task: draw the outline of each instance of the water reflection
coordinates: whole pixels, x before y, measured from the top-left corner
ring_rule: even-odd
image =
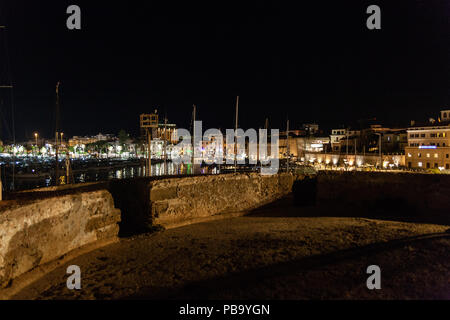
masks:
[[[145,166],[141,165],[125,165],[121,166],[117,166],[113,168],[103,167],[92,167],[75,171],[72,178],[75,183],[81,183],[101,181],[116,179],[124,179],[140,177],[144,177],[147,175]],[[201,167],[197,166],[196,167],[195,173],[192,165],[176,164],[168,161],[167,166],[163,163],[156,163],[151,166],[151,176],[177,175],[190,174],[201,174],[211,173],[216,174],[220,171],[216,168]],[[14,190],[18,191],[22,190],[46,187],[54,185],[54,177],[49,176],[44,178],[22,179],[16,176]],[[12,190],[12,183],[4,184],[4,188],[7,190]]]
[[[145,166],[139,165],[125,165],[122,167],[107,168],[95,167],[75,171],[72,178],[75,183],[80,183],[101,181],[115,179],[126,179],[140,177],[145,177],[147,174]],[[153,164],[151,170],[152,176],[191,174],[193,173],[192,166],[183,164],[178,165],[168,161],[167,168],[164,163],[157,163]],[[14,189],[15,191],[47,187],[54,185],[54,177],[49,176],[47,177],[29,179],[23,179],[16,175]],[[3,187],[8,191],[13,190],[12,180],[8,183],[4,183]],[[196,173],[208,173],[207,168],[203,168]]]
[[[147,174],[145,166],[127,166],[122,168],[109,170],[97,170],[94,172],[87,170],[86,172],[75,174],[74,179],[76,183],[90,182],[97,181],[115,179],[124,179],[140,177],[145,177]],[[169,162],[166,167],[164,163],[159,163],[151,165],[151,175],[156,176],[173,175],[190,174],[194,173],[191,166],[187,166],[183,164],[179,165]],[[198,173],[210,173],[207,168],[201,168]],[[213,170],[213,172],[217,172],[217,170]]]

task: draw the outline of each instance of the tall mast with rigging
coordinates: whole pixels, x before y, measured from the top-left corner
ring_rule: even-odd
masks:
[[[12,127],[10,132],[9,130],[14,146],[16,142],[15,137],[15,131],[14,108],[14,102],[13,85],[12,80],[9,63],[9,52],[7,42],[6,33],[7,29],[5,25],[0,25],[0,35],[3,40],[3,46],[2,51],[4,52],[5,70],[6,77],[2,77],[0,80],[0,92],[2,93],[6,91],[10,91],[11,113],[11,117]],[[13,153],[12,170],[12,180],[11,189],[14,190],[15,186],[14,187],[15,177],[15,156]],[[2,199],[2,194],[3,188],[1,176],[1,169],[0,172],[0,202]]]
[[[237,170],[237,159],[238,145],[237,147],[238,141],[237,132],[238,128],[238,124],[239,106],[239,96],[237,96],[236,100],[235,119],[235,135],[234,154],[234,171],[236,174]]]
[[[195,174],[195,165],[196,147],[195,143],[196,143],[195,139],[196,125],[195,127],[196,115],[196,106],[194,103],[193,107],[192,118],[192,137],[191,135],[192,143],[192,159],[191,163],[192,173]]]
[[[56,85],[56,108],[55,119],[56,117],[55,126],[55,163],[56,161],[55,168],[55,184],[59,186],[59,170],[58,153],[59,143],[58,139],[59,133],[60,127],[59,129],[60,124],[59,117],[60,110],[59,109],[59,90],[60,82],[58,81]]]

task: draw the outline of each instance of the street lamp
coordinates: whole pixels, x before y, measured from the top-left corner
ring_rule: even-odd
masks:
[[[38,145],[38,140],[37,142],[38,138],[38,133],[34,133],[35,139],[36,148]]]

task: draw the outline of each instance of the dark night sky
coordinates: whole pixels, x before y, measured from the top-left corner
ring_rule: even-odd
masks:
[[[298,127],[305,122],[315,121],[324,127],[336,126],[363,118],[376,117],[390,124],[433,116],[443,107],[450,106],[450,1],[425,0],[421,1],[312,1],[295,1],[297,6],[286,2],[250,1],[244,6],[242,1],[175,2],[171,1],[59,1],[0,0],[0,22],[7,25],[12,75],[15,86],[16,133],[18,140],[30,137],[35,130],[50,137],[54,126],[54,87],[58,80],[62,82],[61,95],[62,127],[67,136],[102,133],[116,133],[122,128],[137,135],[139,114],[157,108],[181,127],[189,128],[192,104],[197,104],[199,116],[207,127],[233,128],[235,95],[240,95],[240,126],[246,128],[263,126],[265,117],[269,117],[272,126],[283,128],[288,115],[292,126]],[[66,27],[66,7],[71,4],[80,5],[82,12],[82,31],[69,31]],[[371,31],[366,28],[366,7],[371,4],[380,5],[382,12],[382,30]],[[7,116],[8,108],[2,112]]]

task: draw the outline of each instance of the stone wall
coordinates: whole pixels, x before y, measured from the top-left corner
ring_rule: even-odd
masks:
[[[168,228],[233,215],[239,215],[285,196],[293,191],[297,204],[303,205],[328,204],[331,211],[340,207],[353,212],[357,216],[361,216],[361,211],[378,207],[386,211],[410,214],[415,211],[428,216],[432,212],[439,212],[449,218],[448,209],[450,202],[450,175],[441,175],[398,173],[325,171],[310,179],[305,179],[309,175],[282,173],[270,176],[263,176],[259,174],[230,174],[203,176],[166,177],[117,180],[108,182],[38,190],[7,195],[7,201],[0,202],[0,288],[7,286],[11,280],[38,266],[59,258],[72,250],[103,240],[116,238],[120,230],[123,235],[147,231],[159,226]]]
[[[0,202],[0,288],[7,286],[12,279],[38,266],[59,258],[72,250],[97,241],[117,237],[120,218],[120,210],[116,209],[111,194],[104,189],[84,192],[74,192],[61,195],[49,194],[44,197],[38,197],[39,192],[35,192],[31,195],[22,194],[19,199]]]
[[[160,225],[167,227],[190,223],[214,216],[248,211],[280,198],[291,192],[294,181],[301,178],[290,174],[281,173],[276,175],[268,176],[263,176],[259,174],[236,174],[205,176],[201,176],[189,178],[181,178],[166,179],[152,182],[150,189],[150,205],[153,224]]]
[[[352,166],[364,166],[366,165],[379,166],[380,162],[380,156],[376,154],[359,154],[355,155],[350,153],[351,154],[340,153],[307,153],[305,156],[307,162],[318,164],[329,167],[334,166],[343,166],[347,165]],[[383,154],[381,158],[384,167],[388,167],[392,166],[397,167],[405,166],[405,155],[399,154]]]
[[[227,174],[219,175],[143,178],[96,183],[46,188],[6,195],[6,201],[0,202],[0,288],[7,286],[11,280],[39,266],[60,258],[73,250],[101,240],[117,238],[119,232],[124,235],[148,231],[156,227],[172,227],[202,221],[211,218],[223,217],[229,214],[240,214],[278,199],[290,193],[295,181],[301,180],[304,176],[284,173],[268,176],[253,174]]]
[[[302,178],[304,176],[282,173],[270,176],[264,176],[254,173],[248,174],[231,174],[152,178],[146,178],[112,181],[109,188],[114,198],[116,205],[122,212],[121,235],[147,231],[152,228],[162,226],[167,228],[206,220],[223,215],[247,211],[273,201],[291,192],[294,181]]]
[[[421,214],[428,215],[432,213],[443,213],[448,215],[448,210],[450,203],[450,175],[424,174],[401,172],[349,172],[321,171],[317,177],[317,203],[349,204],[354,208],[376,209],[378,208],[384,210],[388,209],[393,213],[408,215],[415,214]]]

